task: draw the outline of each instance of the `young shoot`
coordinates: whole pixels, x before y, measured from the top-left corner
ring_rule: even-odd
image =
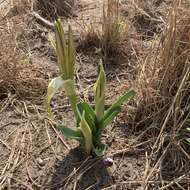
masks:
[[[119,113],[121,109],[122,104],[133,98],[136,94],[134,90],[130,90],[121,96],[107,109],[105,109],[105,103],[106,81],[106,75],[102,63],[99,64],[98,69],[98,75],[97,80],[94,86],[95,109],[87,102],[78,100],[75,85],[74,74],[75,56],[75,49],[73,43],[73,39],[71,27],[69,27],[68,42],[66,41],[63,29],[60,20],[56,20],[55,23],[55,45],[59,68],[60,73],[59,77],[55,78],[49,83],[47,95],[48,111],[51,112],[50,105],[51,100],[54,95],[60,90],[64,90],[69,99],[76,121],[76,128],[71,128],[64,125],[59,125],[58,127],[61,132],[67,137],[79,141],[80,145],[85,149],[88,154],[92,154],[98,156],[104,155],[107,148],[107,146],[101,142],[101,137],[104,130],[115,118]]]

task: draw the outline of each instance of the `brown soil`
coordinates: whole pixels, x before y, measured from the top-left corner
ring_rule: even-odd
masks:
[[[54,113],[54,117],[51,121],[47,116],[45,100],[48,81],[57,75],[58,71],[55,54],[49,44],[47,35],[53,31],[47,27],[41,25],[40,22],[26,11],[18,11],[12,15],[12,9],[7,4],[1,9],[5,10],[1,19],[7,19],[7,26],[0,26],[1,27],[8,27],[10,23],[14,23],[14,30],[19,31],[16,35],[18,54],[27,59],[26,67],[21,72],[22,77],[13,91],[9,89],[6,96],[0,96],[0,189],[23,190],[27,189],[34,190],[48,189],[57,190],[63,189],[68,190],[74,189],[78,190],[93,189],[139,190],[143,187],[148,168],[147,167],[148,155],[154,142],[155,137],[143,132],[147,129],[135,129],[132,120],[135,109],[135,102],[130,102],[112,125],[107,128],[102,139],[110,146],[106,155],[112,157],[114,161],[113,166],[107,167],[103,164],[102,159],[87,157],[74,141],[66,139],[57,131],[55,123],[65,123],[69,126],[74,126],[73,117],[68,102],[63,92],[58,94],[52,103]],[[110,57],[107,61],[105,67],[108,78],[107,104],[132,86],[133,82],[136,78],[137,71],[135,65],[143,59],[151,46],[150,42],[153,37],[161,32],[163,23],[158,21],[158,15],[166,20],[166,11],[169,5],[164,1],[156,1],[152,10],[145,15],[143,12],[131,3],[122,4],[122,14],[128,21],[131,25],[129,33],[129,37],[128,44],[124,44],[127,48],[127,55],[120,57]],[[66,31],[68,22],[73,26],[75,39],[78,53],[76,66],[77,76],[77,82],[80,87],[79,96],[93,103],[92,86],[96,79],[96,68],[102,55],[98,51],[96,47],[92,44],[92,49],[86,41],[86,45],[81,47],[82,39],[86,32],[82,23],[93,23],[95,27],[100,28],[102,4],[102,1],[86,0],[76,1],[71,18],[64,18],[63,21]],[[167,168],[167,163],[172,161],[171,160],[163,159],[161,174],[155,173],[147,184],[147,189],[160,189],[163,180],[169,182],[175,178],[175,173],[167,173],[167,170],[174,168]],[[185,188],[187,187],[188,179],[181,184]],[[184,170],[176,176],[178,177],[184,174]],[[178,189],[174,184],[173,188]],[[155,162],[159,159],[155,157]],[[156,8],[157,12],[153,12]]]

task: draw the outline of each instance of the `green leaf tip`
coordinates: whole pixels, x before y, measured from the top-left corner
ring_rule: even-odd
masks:
[[[99,123],[103,117],[104,113],[105,98],[106,82],[106,76],[102,62],[100,62],[98,68],[98,78],[94,86],[95,102],[95,108],[96,116]]]
[[[107,150],[107,145],[105,144],[100,144],[99,146],[95,148],[94,153],[95,151],[96,156],[100,157],[104,155],[106,150]]]

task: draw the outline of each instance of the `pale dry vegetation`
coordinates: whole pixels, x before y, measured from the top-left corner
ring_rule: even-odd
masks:
[[[1,30],[0,32],[1,38],[2,39],[0,43],[0,68],[1,72],[0,79],[0,89],[1,93],[5,94],[15,90],[17,83],[20,78],[20,72],[22,68],[22,66],[20,62],[20,58],[18,54],[16,44],[16,40],[14,35],[12,32],[12,31],[5,30]]]
[[[146,138],[150,138],[152,136],[156,136],[151,153],[151,157],[149,164],[154,163],[152,169],[147,174],[145,178],[146,179],[144,185],[146,186],[148,181],[156,170],[159,167],[162,178],[166,180],[170,179],[175,181],[181,174],[182,169],[185,173],[189,173],[189,169],[188,167],[190,160],[189,153],[189,136],[188,132],[189,124],[189,113],[190,73],[189,50],[190,38],[189,40],[190,29],[189,25],[190,17],[188,7],[179,1],[175,1],[170,9],[165,27],[159,40],[159,43],[154,43],[153,51],[148,55],[143,63],[139,73],[139,77],[137,82],[140,86],[141,98],[139,101],[139,109],[136,116],[135,122],[139,128],[146,127]],[[151,159],[158,153],[159,158],[156,162]],[[166,185],[166,189],[170,187],[168,186]]]

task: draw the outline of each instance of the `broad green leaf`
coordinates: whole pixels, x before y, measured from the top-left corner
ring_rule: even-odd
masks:
[[[96,82],[94,87],[95,99],[95,110],[97,121],[100,122],[102,120],[104,113],[105,95],[106,83],[106,77],[102,63],[99,64],[98,73],[98,78]]]
[[[109,116],[108,114],[104,116],[104,117],[100,123],[100,127],[97,132],[96,135],[96,139],[98,139],[98,142],[101,137],[101,135],[103,131],[106,127],[107,125],[111,123],[121,110],[121,107],[117,106],[119,107],[115,107],[112,109],[112,113],[110,110],[109,114],[110,112]]]
[[[91,129],[92,133],[95,134],[96,132],[96,116],[94,111],[90,105],[88,103],[84,102],[81,102],[77,104],[77,108],[78,112],[79,115],[77,120],[78,122],[79,123],[81,119],[80,119],[83,113],[85,112],[85,120],[86,120],[88,124]]]
[[[63,77],[59,77],[52,79],[48,86],[47,95],[48,112],[50,115],[51,113],[51,108],[50,106],[51,100],[56,93],[64,89],[64,87],[65,81],[61,78]]]
[[[134,97],[136,93],[134,90],[131,90],[127,92],[123,95],[118,98],[119,99],[115,101],[109,109],[105,112],[105,116],[104,116],[105,118],[109,117],[110,113],[111,115],[112,113],[115,109],[116,107],[120,107],[123,103],[129,100],[129,99]]]
[[[91,104],[90,106],[87,102],[82,102],[81,104],[85,112],[87,112],[94,121],[96,120],[96,115],[92,107],[91,108]]]
[[[104,155],[106,150],[107,150],[107,145],[103,144],[101,144],[101,145],[95,148],[94,152],[98,157],[99,155],[99,157]]]
[[[88,124],[85,119],[85,113],[83,113],[80,124],[80,130],[81,130],[85,140],[85,145],[86,151],[89,155],[90,154],[93,147],[92,138],[92,133],[90,128]]]
[[[190,128],[186,128],[186,131],[190,133]]]
[[[81,142],[85,140],[82,138],[84,138],[79,130],[75,130],[67,127],[63,125],[58,125],[58,129],[65,135],[65,137],[77,140]]]
[[[110,114],[109,115],[107,114],[105,115],[102,121],[101,126],[102,131],[107,125],[111,123],[121,110],[121,107],[117,106],[119,107],[115,107],[109,112]]]

